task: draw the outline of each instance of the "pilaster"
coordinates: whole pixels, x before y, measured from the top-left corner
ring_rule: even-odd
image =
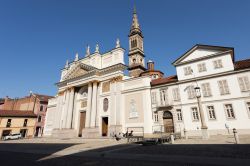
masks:
[[[97,81],[93,82],[93,86],[92,101],[91,116],[91,120],[90,125],[91,123],[90,127],[96,127],[96,118],[97,104],[97,82],[95,82]]]
[[[85,127],[88,127],[86,128],[90,127],[91,116],[91,112],[92,98],[92,82],[89,82],[88,87],[88,95],[87,104],[86,119]]]

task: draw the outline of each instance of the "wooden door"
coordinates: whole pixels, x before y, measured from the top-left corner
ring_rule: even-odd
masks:
[[[174,131],[174,126],[172,113],[169,111],[165,111],[163,115],[164,132],[165,131],[167,133],[173,133]]]
[[[174,132],[174,128],[173,121],[172,119],[163,119],[164,127],[166,133],[173,133]]]
[[[83,128],[85,128],[86,114],[86,112],[80,112],[80,121],[79,130],[79,134],[78,134],[80,138],[82,136],[82,132]]]
[[[107,136],[108,134],[108,117],[103,117],[102,120],[102,136]]]

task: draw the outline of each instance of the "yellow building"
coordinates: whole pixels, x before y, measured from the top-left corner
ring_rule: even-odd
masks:
[[[29,137],[27,138],[33,137],[34,133],[34,127],[36,122],[37,116],[31,111],[18,111],[4,110],[0,110],[0,134],[1,138],[2,138],[7,135],[12,134],[21,133],[22,135],[22,137]]]

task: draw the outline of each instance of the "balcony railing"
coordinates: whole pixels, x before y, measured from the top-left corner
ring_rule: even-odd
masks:
[[[156,102],[156,107],[171,107],[173,105],[173,101],[169,99],[168,100],[162,101],[160,101]]]

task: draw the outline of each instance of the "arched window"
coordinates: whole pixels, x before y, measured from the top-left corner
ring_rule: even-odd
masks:
[[[107,98],[104,98],[103,103],[103,109],[105,113],[108,109],[109,102]]]
[[[134,63],[136,63],[136,59],[134,57],[133,62]]]

